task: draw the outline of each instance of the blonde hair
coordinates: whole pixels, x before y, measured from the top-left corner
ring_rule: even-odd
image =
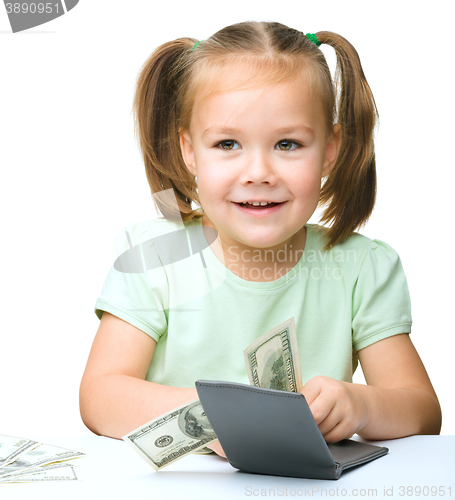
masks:
[[[309,87],[321,104],[328,135],[332,134],[335,121],[341,125],[342,140],[337,162],[321,187],[319,206],[327,205],[320,221],[333,224],[323,232],[326,238],[325,251],[344,240],[367,221],[372,212],[376,197],[376,177],[374,143],[374,128],[378,115],[373,95],[367,82],[356,50],[345,38],[333,32],[323,31],[315,33],[319,42],[333,47],[337,60],[334,82],[322,51],[301,32],[276,22],[247,21],[225,27],[192,49],[197,39],[181,38],[163,44],[154,50],[142,66],[137,80],[133,106],[135,129],[144,160],[147,178],[152,194],[173,188],[178,203],[179,219],[187,221],[204,214],[198,195],[196,180],[186,166],[182,156],[179,141],[180,133],[189,129],[192,111],[199,100],[218,92],[275,83],[294,77],[304,70]],[[247,78],[239,71],[241,81],[229,79],[230,88],[222,78],[227,66],[235,63],[246,64],[249,69]],[[167,218],[176,218],[169,198],[153,197],[157,209]],[[192,202],[201,207],[193,210]]]

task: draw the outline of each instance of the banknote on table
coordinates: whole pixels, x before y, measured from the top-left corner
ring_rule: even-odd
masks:
[[[0,468],[4,467],[15,461],[17,459],[22,455],[35,448],[41,444],[39,442],[25,438],[18,437],[7,435],[0,435]]]
[[[156,470],[160,469],[194,452],[200,452],[208,445],[217,440],[216,436],[207,418],[199,400],[194,400],[152,420],[124,436],[122,439]],[[207,448],[206,452],[211,450]]]
[[[47,465],[85,456],[84,453],[71,450],[51,445],[42,444],[23,454],[13,462],[5,466],[0,467],[0,480],[10,476],[16,473],[29,473],[39,468]]]
[[[244,350],[244,355],[250,384],[258,387],[267,388],[291,392],[299,392],[302,388],[302,381],[294,316],[288,320],[280,324],[257,339]]]
[[[57,463],[44,466],[24,472],[16,472],[0,479],[0,483],[23,482],[33,482],[56,481],[61,481],[76,480],[78,479],[75,473],[73,466],[65,463]]]

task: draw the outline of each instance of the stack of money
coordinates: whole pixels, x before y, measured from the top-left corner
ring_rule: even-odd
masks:
[[[0,435],[0,482],[6,483],[15,482],[29,482],[50,481],[77,480],[73,465],[66,462],[86,455],[83,453],[51,445],[41,443],[29,439],[6,435]]]
[[[157,471],[192,453],[213,453],[207,446],[217,440],[199,400],[195,400],[156,418],[121,438]],[[250,384],[257,387],[268,388],[292,392],[301,392],[302,386],[300,363],[294,318],[294,316],[263,335],[244,350],[244,356]]]

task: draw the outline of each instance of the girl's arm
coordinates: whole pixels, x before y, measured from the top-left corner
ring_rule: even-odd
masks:
[[[436,395],[423,364],[410,339],[408,334],[400,334],[380,341],[358,351],[359,358],[367,385],[342,382],[326,377],[314,377],[307,382],[302,390],[320,430],[327,442],[334,442],[350,437],[355,433],[366,439],[377,440],[392,439],[417,434],[439,434],[441,426],[441,409]]]
[[[95,434],[121,439],[124,435],[166,412],[198,398],[197,388],[182,388],[172,387],[146,381],[145,377],[154,353],[156,341],[146,334],[132,325],[104,311],[101,321],[91,349],[80,387],[80,411],[83,422]]]

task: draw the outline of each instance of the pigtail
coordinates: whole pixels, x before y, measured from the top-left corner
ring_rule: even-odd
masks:
[[[316,34],[318,42],[332,46],[336,52],[337,62],[335,75],[338,121],[342,129],[342,139],[339,155],[336,163],[321,189],[319,205],[328,205],[321,218],[322,222],[334,221],[326,233],[327,239],[326,250],[337,243],[342,242],[356,229],[366,223],[372,212],[376,197],[376,175],[374,145],[374,129],[378,115],[373,95],[365,77],[358,54],[353,46],[344,38],[336,33],[321,31]]]
[[[144,63],[137,79],[133,107],[135,126],[135,132],[142,154],[148,182],[153,194],[172,188],[174,190],[152,197],[157,210],[170,220],[187,220],[193,218],[196,212],[191,205],[192,200],[198,201],[197,186],[194,176],[187,169],[181,154],[177,124],[178,111],[176,103],[182,77],[188,64],[188,55],[195,41],[189,38],[182,38],[162,44],[154,51]],[[176,211],[172,193],[174,193],[178,204],[178,211]]]

